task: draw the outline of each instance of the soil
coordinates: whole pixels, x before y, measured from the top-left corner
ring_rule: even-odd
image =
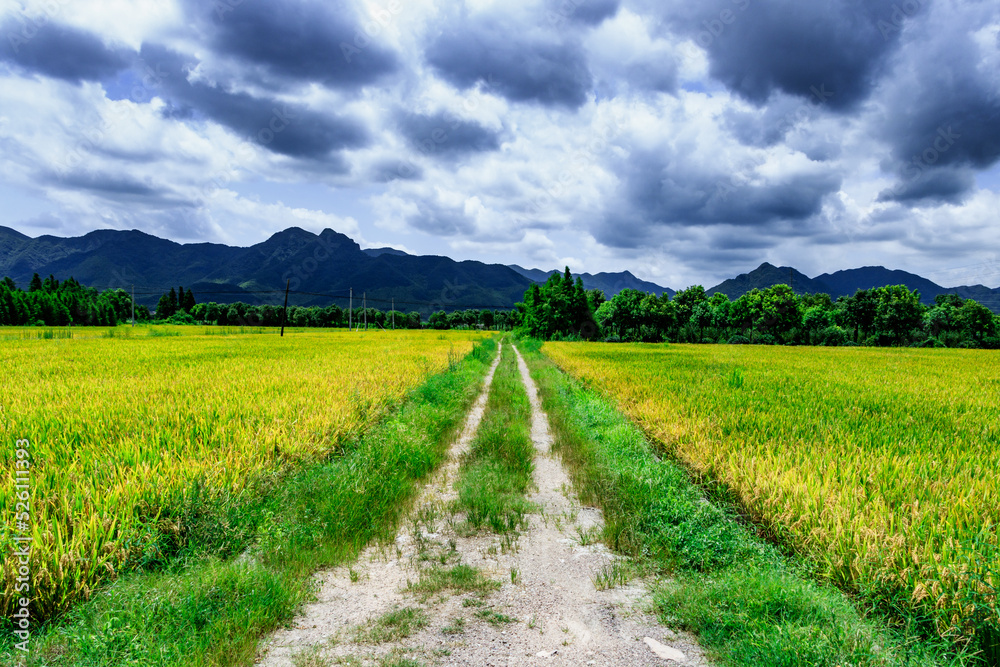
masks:
[[[551,452],[552,436],[534,384],[519,353],[518,364],[533,408],[532,437],[536,447],[534,481],[536,488],[528,498],[540,508],[516,539],[487,532],[466,536],[461,515],[452,513],[453,488],[462,454],[468,450],[482,415],[499,354],[446,464],[424,488],[393,543],[369,547],[354,564],[316,574],[318,596],[289,627],[262,641],[260,664],[266,667],[387,664],[408,659],[424,665],[709,665],[694,639],[660,626],[648,610],[650,603],[646,586],[638,580],[599,591],[595,584],[628,569],[627,564],[595,539],[603,520],[599,509],[581,506],[573,493],[568,475]],[[440,592],[424,597],[407,589],[429,566],[452,567],[458,563],[466,563],[502,585],[487,594]],[[369,629],[385,613],[411,609],[423,622],[406,637],[375,636]]]

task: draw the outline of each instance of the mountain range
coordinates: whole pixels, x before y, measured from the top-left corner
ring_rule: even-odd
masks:
[[[138,231],[98,230],[73,239],[45,235],[33,239],[7,227],[0,227],[0,276],[8,276],[25,289],[34,273],[64,279],[72,276],[85,285],[103,288],[136,289],[136,303],[154,306],[160,295],[176,285],[192,290],[198,301],[235,302],[281,304],[287,283],[291,288],[290,305],[347,305],[353,288],[355,308],[366,304],[386,311],[393,303],[398,310],[417,311],[426,314],[439,309],[474,308],[509,308],[522,297],[531,281],[505,266],[474,261],[458,261],[442,256],[415,256],[397,251],[367,253],[351,238],[326,228],[318,235],[293,226],[247,248],[208,243],[180,244]]]
[[[603,291],[606,297],[610,298],[624,289],[636,289],[640,291],[654,293],[659,296],[665,293],[671,297],[676,293],[672,289],[639,279],[628,271],[613,273],[600,273],[596,274],[584,273],[578,274],[583,280],[585,289],[599,289]],[[553,274],[560,274],[563,272],[557,270],[545,271],[538,269],[527,269],[514,264],[508,266],[518,273],[535,282],[543,283]]]
[[[733,300],[753,288],[764,289],[776,284],[789,284],[796,293],[828,293],[835,301],[838,297],[853,295],[857,290],[900,284],[919,292],[921,301],[926,304],[932,304],[936,296],[943,294],[954,294],[975,300],[995,312],[1000,314],[1000,288],[990,288],[983,285],[948,287],[941,286],[919,275],[899,270],[892,270],[879,266],[872,266],[827,273],[811,278],[790,267],[776,267],[768,263],[763,263],[755,270],[728,280],[708,290],[709,294],[719,292],[727,294]]]
[[[428,313],[439,309],[484,308],[511,308],[532,282],[544,282],[555,271],[455,260],[442,256],[417,256],[392,248],[363,249],[353,239],[327,228],[318,235],[296,227],[279,232],[262,242],[245,248],[211,243],[181,244],[137,231],[97,230],[80,237],[65,238],[46,235],[32,238],[0,225],[0,276],[8,276],[25,288],[34,273],[63,279],[71,277],[93,288],[135,288],[137,303],[154,306],[161,294],[176,285],[191,289],[199,301],[263,303],[280,304],[287,282],[291,288],[290,305],[348,305],[348,294],[353,287],[355,308],[364,302],[384,310],[393,304],[400,310]],[[900,283],[919,291],[924,303],[932,303],[937,294],[954,293],[975,300],[1000,313],[1000,290],[981,285],[946,288],[915,274],[881,267],[864,267],[810,277],[790,267],[776,267],[766,262],[753,271],[725,281],[706,291],[726,293],[732,300],[753,288],[763,289],[779,283],[790,284],[796,293],[825,292],[835,299],[862,289]],[[673,296],[674,290],[638,278],[628,271],[614,273],[580,274],[587,289],[602,289],[608,298],[627,288]]]

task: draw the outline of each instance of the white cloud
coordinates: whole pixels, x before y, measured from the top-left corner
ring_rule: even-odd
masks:
[[[92,33],[108,46],[164,45],[200,62],[190,80],[323,114],[359,120],[369,137],[321,159],[281,155],[243,138],[191,101],[172,99],[169,87],[152,85],[139,100],[115,99],[133,79],[64,81],[12,59],[0,63],[0,174],[6,194],[50,203],[54,213],[23,220],[11,212],[38,208],[14,205],[0,215],[0,224],[74,235],[99,227],[137,228],[175,238],[250,244],[292,224],[314,231],[329,226],[354,238],[466,258],[593,272],[624,269],[674,287],[714,282],[766,259],[816,273],[870,262],[919,271],[1000,252],[992,225],[1000,205],[1000,178],[984,178],[960,200],[918,202],[908,207],[878,198],[900,179],[896,155],[922,115],[900,116],[900,99],[914,100],[931,53],[939,62],[955,52],[953,76],[987,92],[970,98],[989,110],[989,91],[1000,96],[1000,10],[958,0],[914,18],[874,69],[872,93],[855,107],[832,108],[777,89],[764,101],[746,102],[712,77],[712,55],[650,5],[634,0],[595,25],[569,20],[556,25],[546,19],[552,3],[480,1],[446,5],[427,0],[360,0],[356,5],[368,43],[360,54],[387,53],[385,72],[351,88],[286,76],[242,56],[245,50],[226,52],[210,39],[211,26],[191,20],[181,3],[158,0],[53,0],[0,4],[0,17],[38,17]],[[497,21],[532,48],[559,43],[578,49],[594,84],[577,107],[545,104],[545,94],[515,96],[484,73],[462,89],[429,64],[425,49],[446,29],[470,19]],[[422,154],[400,133],[403,114],[452,117],[497,134],[497,145],[487,150]],[[296,184],[300,199],[280,200],[247,190],[251,182]],[[987,175],[994,161],[965,146]],[[719,202],[719,189],[735,188],[735,200]],[[525,52],[521,67],[541,66]],[[958,35],[965,40],[964,52],[951,43]],[[238,20],[239,2],[225,20]]]

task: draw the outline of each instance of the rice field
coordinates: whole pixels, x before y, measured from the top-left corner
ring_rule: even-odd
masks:
[[[548,342],[542,350],[565,371],[612,398],[647,433],[703,480],[722,483],[752,518],[768,527],[778,540],[806,555],[821,576],[882,606],[930,619],[940,634],[961,641],[975,637],[989,645],[999,638],[997,590],[1000,583],[1000,480],[1000,354],[988,351],[843,348],[794,348],[751,346],[621,345]]]
[[[0,491],[4,533],[0,540],[4,561],[3,613],[11,609],[16,596],[13,585],[17,563],[13,553],[17,440],[29,440],[31,568],[33,619],[47,618],[90,594],[96,585],[137,564],[158,533],[178,528],[163,520],[194,488],[207,495],[238,494],[262,473],[309,462],[330,453],[351,436],[366,429],[430,374],[443,370],[466,354],[483,334],[471,332],[358,332],[302,330],[280,337],[227,331],[210,336],[196,327],[117,328],[101,337],[19,337],[24,330],[0,330]]]

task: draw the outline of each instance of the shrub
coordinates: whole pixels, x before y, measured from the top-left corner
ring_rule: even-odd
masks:
[[[750,341],[747,337],[740,335],[735,335],[728,340],[728,344],[733,345],[745,345],[750,343]]]
[[[820,344],[827,346],[844,346],[850,339],[850,334],[844,329],[836,325],[823,328],[819,333]]]
[[[767,345],[775,345],[777,342],[776,338],[772,335],[767,333],[763,334],[755,333],[752,339],[752,344]]]

